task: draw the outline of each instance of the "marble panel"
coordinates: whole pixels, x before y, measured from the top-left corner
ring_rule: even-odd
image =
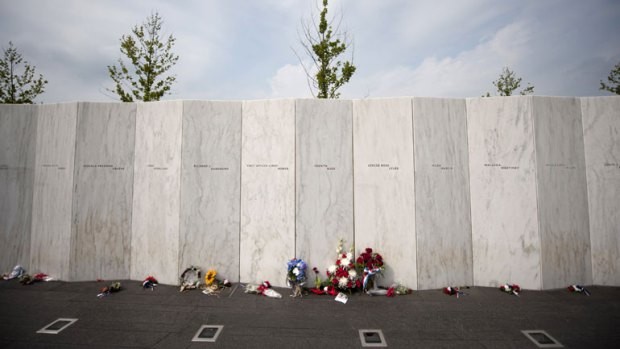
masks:
[[[183,270],[190,265],[200,266],[205,271],[209,268],[215,268],[220,276],[234,282],[239,281],[240,192],[241,120],[241,102],[184,101],[183,110],[183,151],[181,179],[180,266]]]
[[[416,243],[415,228],[414,158],[413,149],[412,100],[408,98],[391,98],[385,99],[353,100],[354,173],[354,209],[356,254],[368,246],[383,255],[386,265],[384,277],[378,284],[389,285],[396,280],[411,288],[417,289]]]
[[[30,266],[31,222],[32,203],[34,183],[34,170],[37,123],[37,106],[29,105],[0,105],[0,245],[2,249],[0,256],[0,273],[9,272],[17,264],[21,265],[28,270]]]
[[[415,193],[418,285],[419,289],[443,288],[447,285],[473,285],[473,277],[468,155],[467,146],[467,121],[465,99],[413,98],[413,117],[415,168]]]
[[[78,107],[74,177],[73,210],[70,273],[71,280],[116,279],[128,279],[130,267],[131,227],[135,127],[136,117],[136,103],[80,103]]]
[[[310,268],[316,267],[323,271],[336,260],[336,248],[341,237],[352,244],[354,240],[353,223],[353,185],[352,102],[340,100],[296,100],[296,255],[306,261]]]
[[[589,224],[582,121],[579,98],[533,97],[532,110],[534,121],[536,148],[539,225],[541,239],[542,289],[562,288],[572,284],[592,284]]]
[[[70,280],[70,266],[71,220],[74,166],[77,114],[77,103],[42,105],[38,107],[37,135],[34,190],[33,197],[31,243],[31,273],[43,272],[57,279]]]
[[[242,116],[241,224],[240,243],[240,282],[257,282],[268,280],[275,286],[285,286],[286,268],[286,261],[294,257],[295,247],[295,100],[266,100],[264,101],[244,101]]]
[[[183,101],[178,101],[141,103],[137,105],[135,147],[133,202],[132,215],[131,256],[130,278],[136,280],[141,280],[151,274],[164,284],[178,284],[179,276],[180,177],[181,163]]]
[[[588,194],[593,283],[597,285],[620,286],[620,96],[581,98],[581,106],[583,123]]]
[[[541,248],[539,230],[536,184],[536,162],[533,119],[531,112],[531,97],[504,97],[476,98],[467,100],[467,110],[470,180],[471,209],[474,285],[495,287],[507,282],[516,283],[527,289],[538,289],[542,288],[541,265]]]

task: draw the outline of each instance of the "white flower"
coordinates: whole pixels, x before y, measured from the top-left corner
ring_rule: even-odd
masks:
[[[349,271],[349,276],[352,280],[353,279],[357,276],[356,270],[352,269],[350,270]]]
[[[346,277],[342,277],[337,281],[339,282],[339,286],[342,288],[343,288],[347,287],[348,283],[348,279]]]
[[[348,267],[349,263],[350,265],[350,260],[346,258],[342,258],[340,262],[340,265],[344,267]]]
[[[294,268],[292,272],[293,272],[294,275],[298,276],[300,272],[298,268],[296,268],[298,267]]]
[[[351,260],[353,258],[353,254],[350,252],[346,254],[346,258],[349,260]]]
[[[335,273],[337,269],[337,266],[335,265],[330,265],[328,268],[328,272],[331,274]]]

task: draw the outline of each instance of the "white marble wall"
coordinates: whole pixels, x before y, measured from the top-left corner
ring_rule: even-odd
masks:
[[[136,112],[136,103],[79,103],[78,111],[75,158],[70,276],[71,280],[114,279],[129,279],[131,235],[134,147]]]
[[[27,270],[30,266],[31,220],[34,177],[34,169],[36,138],[37,107],[30,105],[0,105],[0,245],[2,249],[0,256],[0,273],[9,272],[15,265],[20,264]]]
[[[266,100],[264,101],[243,101],[242,134],[241,207],[240,260],[240,281],[245,282],[258,282],[268,279],[273,285],[281,286],[285,285],[286,269],[286,262],[295,255],[295,100]]]
[[[37,136],[31,235],[31,273],[44,272],[57,279],[68,280],[70,275],[70,264],[71,221],[74,165],[75,143],[77,116],[77,103],[42,105],[38,107]]]
[[[541,265],[541,247],[539,231],[538,210],[536,187],[536,161],[533,118],[531,113],[532,103],[531,97],[516,96],[467,99],[470,182],[474,284],[478,286],[497,286],[507,282],[516,283],[525,288],[538,289],[542,288]]]
[[[408,98],[391,98],[387,99],[359,100],[353,101],[354,177],[354,213],[356,254],[366,247],[370,247],[384,256],[386,265],[385,278],[378,283],[388,285],[396,281],[414,289],[418,288],[417,279],[415,221],[415,210],[412,111],[412,100]]]
[[[620,286],[620,96],[604,97],[581,98],[581,107],[582,111],[588,193],[593,282],[597,285]]]
[[[415,163],[415,194],[417,250],[418,289],[426,289],[441,288],[447,285],[473,285],[473,277],[468,157],[467,142],[467,120],[465,99],[413,98],[413,120]]]
[[[178,284],[179,272],[180,178],[181,162],[182,126],[183,101],[167,101],[162,102],[139,103],[137,107],[136,124],[133,202],[133,216],[131,246],[131,257],[130,278],[141,280],[151,274],[164,284]]]
[[[218,272],[218,276],[233,281],[239,281],[239,240],[240,218],[240,193],[241,121],[241,102],[225,102],[185,101],[183,115],[183,153],[181,179],[180,266],[183,270],[190,265],[198,265],[204,270],[215,268]]]
[[[336,249],[339,239],[345,239],[351,246],[354,240],[353,223],[353,199],[352,102],[344,100],[296,100],[296,252],[297,257],[302,258],[308,263],[310,269],[317,266],[323,278],[325,269],[336,261]]]
[[[592,278],[588,210],[583,137],[580,102],[578,98],[533,97],[532,113],[535,121],[534,125],[536,146],[539,226],[541,238],[542,288],[546,289],[561,288],[571,284],[592,284]]]

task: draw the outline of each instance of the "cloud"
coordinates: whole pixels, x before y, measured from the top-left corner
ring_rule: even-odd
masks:
[[[294,65],[288,64],[278,69],[274,76],[269,81],[271,92],[270,97],[273,98],[303,98],[312,97],[312,93],[310,91],[307,82],[307,76],[301,64]]]

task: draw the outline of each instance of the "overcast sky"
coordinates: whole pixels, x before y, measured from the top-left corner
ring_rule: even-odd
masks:
[[[492,82],[498,77],[503,66],[509,66],[526,82],[534,84],[536,95],[587,96],[608,94],[598,90],[599,84],[620,60],[620,0],[461,0],[457,1],[373,0],[330,0],[330,13],[343,13],[343,27],[353,36],[356,73],[342,92],[342,98],[401,96],[476,97],[488,91],[494,93]],[[120,57],[119,38],[155,10],[164,18],[164,31],[178,38],[174,50],[180,57],[174,71],[178,79],[167,99],[253,99],[291,97],[310,97],[304,73],[292,49],[300,50],[298,35],[301,20],[316,12],[316,0],[205,0],[201,1],[75,0],[0,0],[0,47],[6,48],[10,40],[28,61],[49,80],[45,94],[37,100],[45,102],[82,101],[110,101],[114,98],[104,90],[113,86],[106,69]]]

